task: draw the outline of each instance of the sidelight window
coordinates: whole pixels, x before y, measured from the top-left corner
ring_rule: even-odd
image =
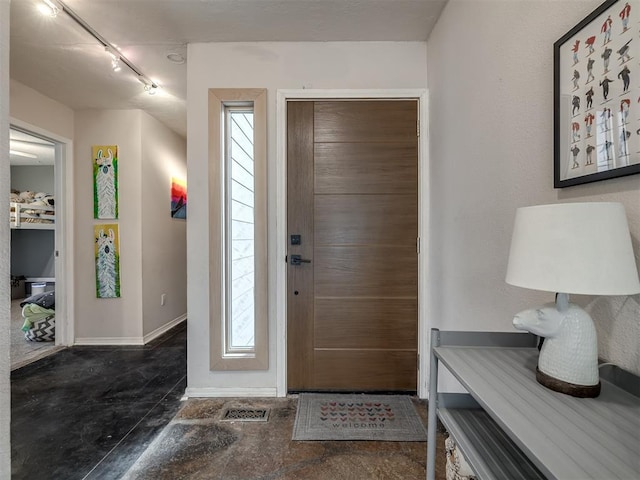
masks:
[[[253,353],[255,344],[254,326],[255,310],[255,201],[253,104],[237,106],[225,106],[225,201],[226,205],[225,230],[225,282],[226,286],[225,311],[225,355]]]
[[[210,351],[210,370],[262,370],[268,368],[267,247],[266,172],[266,89],[209,89],[209,180],[210,192],[209,205],[210,245]]]

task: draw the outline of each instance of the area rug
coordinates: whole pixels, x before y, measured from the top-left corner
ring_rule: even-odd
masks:
[[[312,394],[304,393],[299,396],[296,418],[294,425],[293,440],[365,440],[388,441],[426,441],[426,431],[409,396],[348,394]]]

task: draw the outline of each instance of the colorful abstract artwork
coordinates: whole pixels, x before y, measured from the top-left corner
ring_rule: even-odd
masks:
[[[120,298],[119,237],[118,224],[101,224],[94,226],[95,252],[96,278],[96,292],[97,298]]]
[[[118,219],[118,147],[114,145],[108,146],[92,146],[94,197],[94,219]]]
[[[171,189],[171,218],[186,219],[187,215],[187,188],[186,181],[176,178],[172,178]]]

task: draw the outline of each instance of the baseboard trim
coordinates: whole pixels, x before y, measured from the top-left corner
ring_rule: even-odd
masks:
[[[210,387],[200,388],[188,387],[185,392],[185,396],[188,398],[224,398],[237,397],[241,398],[252,397],[277,397],[277,390],[275,387],[251,388],[240,388]]]
[[[26,357],[16,362],[11,364],[11,371],[16,370],[39,360],[47,357],[67,348],[66,346],[54,346],[43,350],[39,350],[35,352],[35,354]]]
[[[160,327],[146,335],[144,335],[143,340],[144,344],[148,344],[148,343],[162,335],[174,327],[181,323],[187,319],[187,315],[186,313],[172,320],[166,324]]]
[[[168,331],[187,319],[187,314],[183,314],[164,325],[151,332],[143,337],[94,337],[76,338],[74,345],[79,346],[102,346],[125,345],[145,345]]]
[[[144,341],[143,337],[87,337],[85,338],[76,338],[74,344],[76,346],[92,346],[94,345],[99,346],[122,345],[144,345]]]

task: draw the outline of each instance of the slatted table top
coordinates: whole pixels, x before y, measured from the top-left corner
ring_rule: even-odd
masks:
[[[602,391],[600,397],[587,399],[577,398],[549,390],[536,382],[535,375],[538,353],[534,348],[475,347],[435,347],[436,355],[538,468],[550,479],[640,479],[640,399],[608,382],[602,380]]]

